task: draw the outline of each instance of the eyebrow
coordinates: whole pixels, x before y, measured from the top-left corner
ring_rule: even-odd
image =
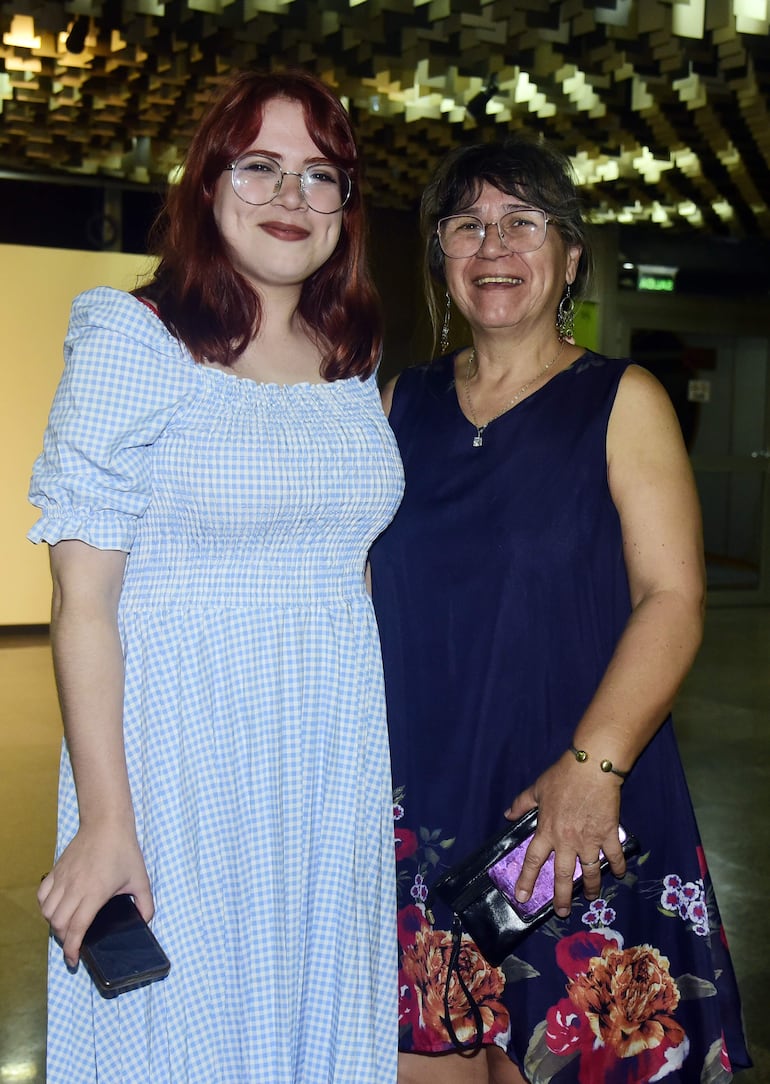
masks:
[[[543,209],[531,204],[523,203],[504,204],[501,208],[501,213],[505,214],[516,211],[525,210],[535,210],[542,211]],[[473,205],[464,210],[459,210],[453,213],[459,215],[469,215],[475,217],[480,217],[477,206]]]
[[[256,154],[274,159],[280,163],[286,156],[279,152],[258,148],[251,148],[241,153],[244,154]],[[332,160],[322,155],[309,157],[304,159],[304,165],[307,166],[314,164],[326,163],[333,165]]]
[[[509,215],[518,210],[539,210],[541,215],[547,214],[541,207],[537,207],[533,204],[503,204],[500,210],[500,219],[504,215]],[[480,223],[484,220],[478,207],[474,205],[463,210],[455,210],[447,217],[452,218],[459,215],[466,215],[470,218],[477,218]]]

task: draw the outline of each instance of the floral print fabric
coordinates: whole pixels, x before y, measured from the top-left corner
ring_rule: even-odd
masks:
[[[607,876],[604,895],[591,903],[577,896],[570,919],[552,918],[498,968],[487,963],[469,935],[463,934],[458,967],[482,1017],[484,1041],[508,1048],[511,1042],[511,1021],[519,1003],[517,984],[529,983],[544,1004],[544,1015],[529,1034],[522,1070],[533,1084],[574,1078],[581,1084],[638,1084],[649,1081],[690,1079],[725,1084],[734,1077],[729,1053],[721,1032],[705,1049],[699,1065],[687,1063],[693,1047],[687,1029],[686,1001],[717,997],[718,970],[701,977],[690,973],[674,976],[668,956],[652,943],[627,943],[621,928],[626,903],[641,897],[649,909],[650,930],[662,919],[677,920],[692,938],[716,939],[717,956],[727,949],[702,848],[696,848],[699,876],[690,882],[673,872],[656,881],[643,876],[651,854],[629,860],[629,869],[621,882]],[[427,884],[445,867],[441,856],[453,850],[454,841],[435,829],[405,827],[404,787],[395,794],[394,812],[399,894],[398,927],[400,955],[399,986],[399,1023],[403,1049],[434,1053],[454,1051],[446,1024],[446,1004],[456,1038],[471,1044],[478,1027],[466,996],[454,972],[446,989],[453,934],[435,923]],[[549,972],[533,965],[544,949],[561,973],[562,994],[550,1000],[541,988]]]

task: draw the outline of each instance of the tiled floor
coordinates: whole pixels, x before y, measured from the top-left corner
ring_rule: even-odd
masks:
[[[710,609],[705,644],[678,701],[677,728],[716,888],[743,993],[746,1022],[756,1069],[739,1076],[740,1084],[770,1084],[770,934],[770,678],[770,609]],[[60,724],[47,644],[44,636],[0,636],[0,875],[0,1084],[44,1082],[44,965],[46,930],[37,912],[34,894],[37,883],[50,865]]]

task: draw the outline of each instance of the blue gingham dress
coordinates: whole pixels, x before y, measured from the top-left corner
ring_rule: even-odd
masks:
[[[397,448],[380,406],[375,379],[284,386],[261,384],[197,364],[152,311],[127,294],[100,287],[75,299],[65,349],[65,366],[29,494],[43,514],[29,535],[33,541],[71,539],[129,553],[118,617],[125,657],[125,746],[138,831],[157,907],[152,927],[173,963],[169,978],[112,1000],[102,1000],[82,967],[69,974],[58,946],[50,942],[48,1084],[396,1084],[397,981],[392,800],[378,636],[363,576],[368,546],[393,516],[404,485]],[[76,798],[65,746],[60,781],[58,851],[78,827]]]

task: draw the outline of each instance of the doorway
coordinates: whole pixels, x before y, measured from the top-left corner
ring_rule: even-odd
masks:
[[[719,605],[770,604],[770,365],[768,341],[765,337],[709,333],[638,330],[631,334],[631,357],[652,370],[670,392],[691,457],[703,511],[709,604]]]

